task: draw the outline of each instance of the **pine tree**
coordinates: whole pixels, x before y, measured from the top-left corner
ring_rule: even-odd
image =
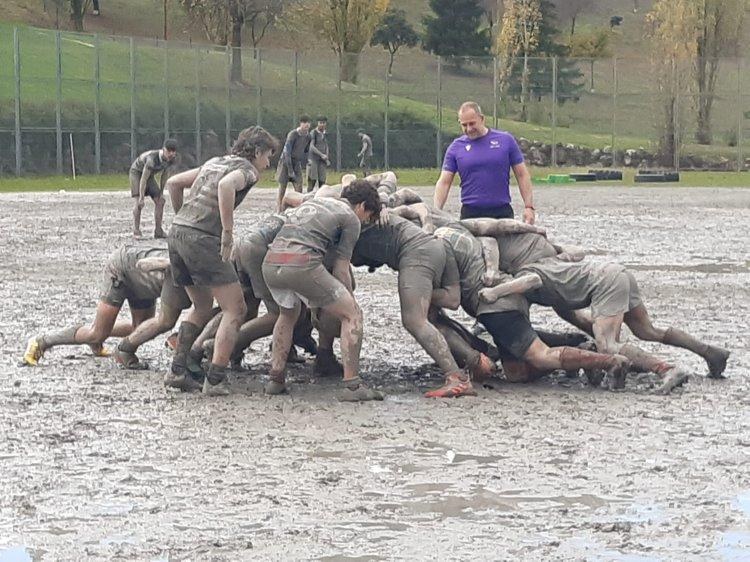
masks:
[[[482,27],[482,19],[484,15],[484,11],[478,0],[430,0],[429,5],[435,15],[423,18],[425,29],[423,41],[423,49],[436,55],[449,58],[454,65],[461,66],[461,57],[480,57],[489,55],[490,43],[490,33],[488,29]]]

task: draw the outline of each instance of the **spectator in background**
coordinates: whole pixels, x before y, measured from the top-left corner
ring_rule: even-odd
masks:
[[[514,218],[509,186],[510,170],[514,172],[524,204],[523,221],[534,225],[535,215],[531,177],[525,164],[523,155],[514,137],[508,132],[487,128],[479,104],[468,100],[459,107],[458,120],[465,135],[454,140],[446,151],[441,174],[435,186],[434,201],[435,208],[442,209],[446,203],[455,173],[459,174],[461,181],[461,218]]]
[[[311,131],[310,138],[308,176],[308,192],[312,191],[316,184],[320,187],[326,182],[327,174],[327,166],[330,166],[329,149],[327,138],[327,117],[322,116],[317,119],[317,127]]]
[[[306,115],[301,115],[298,127],[290,131],[287,135],[277,167],[277,179],[279,186],[277,205],[279,213],[282,209],[282,201],[289,182],[293,183],[296,192],[302,192],[303,170],[306,166],[310,141],[310,117]]]
[[[92,0],[93,8],[92,14],[97,16],[100,15],[100,11],[99,0]]]
[[[361,149],[357,156],[360,160],[359,165],[362,169],[364,177],[370,175],[372,157],[373,155],[373,146],[371,137],[365,133],[362,129],[357,130],[357,134],[362,143]]]

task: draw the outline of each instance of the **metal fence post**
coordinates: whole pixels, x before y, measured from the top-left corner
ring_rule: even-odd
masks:
[[[95,87],[94,104],[94,145],[95,167],[95,174],[101,174],[101,142],[100,119],[100,39],[97,33],[94,39],[95,48],[94,53],[94,83]]]
[[[297,122],[299,107],[299,67],[298,52],[295,50],[293,54],[293,113],[292,117],[293,119],[292,126],[296,126]]]
[[[499,64],[497,55],[493,59],[493,124],[494,128],[498,128],[498,64]]]
[[[552,137],[551,150],[551,163],[552,167],[557,167],[557,146],[556,134],[557,116],[556,112],[557,100],[557,57],[552,57],[552,110],[551,114],[552,124],[552,129],[551,133]]]
[[[612,130],[611,135],[612,157],[612,167],[617,167],[616,135],[617,115],[618,80],[617,63],[617,58],[614,58],[612,67],[613,75],[613,84],[612,107]]]
[[[225,146],[228,153],[231,145],[231,50],[228,44],[225,49],[226,51],[226,91],[225,114]]]
[[[163,71],[164,89],[164,106],[163,111],[164,123],[163,127],[164,131],[164,139],[169,138],[170,134],[170,118],[169,95],[169,76],[168,45],[167,41],[164,41]]]
[[[436,163],[437,167],[441,167],[441,158],[442,136],[441,132],[442,126],[442,60],[439,55],[437,58],[437,94],[436,105],[437,121],[436,144]]]
[[[338,60],[337,85],[336,106],[336,172],[340,171],[342,168],[342,153],[341,130],[341,102],[342,88],[341,75],[343,59],[342,58],[342,53],[339,53]]]
[[[130,36],[129,45],[130,79],[130,156],[131,162],[135,160],[137,151],[136,124],[136,72],[135,47],[134,38]]]
[[[390,93],[390,72],[386,69],[385,79],[384,112],[384,167],[386,170],[390,169],[389,152],[389,115]]]
[[[256,125],[262,126],[262,49],[258,49],[254,52],[256,53],[257,67],[257,74],[256,78],[257,86],[257,96],[256,119]]]
[[[679,131],[680,121],[678,114],[680,106],[679,101],[679,92],[677,92],[673,99],[673,108],[672,112],[673,122],[674,147],[673,162],[673,166],[675,170],[679,171],[680,167],[680,146],[682,139]],[[674,81],[674,74],[673,79]]]
[[[58,174],[62,176],[63,170],[63,164],[62,125],[62,65],[61,42],[61,31],[56,31],[55,36],[56,60],[56,169]]]
[[[201,129],[201,100],[200,95],[201,91],[200,70],[200,49],[193,47],[195,58],[195,128],[195,142],[196,162],[202,162]]]
[[[14,107],[15,119],[14,123],[15,145],[15,174],[20,177],[22,170],[22,150],[21,127],[21,78],[20,74],[21,68],[19,31],[17,27],[14,27],[13,38],[14,60],[14,80],[15,84],[14,93]]]
[[[742,146],[743,140],[743,120],[744,118],[742,88],[742,65],[743,59],[738,58],[737,65],[737,104],[738,112],[737,135],[737,147],[738,151],[737,160],[737,172],[742,171],[744,167]]]

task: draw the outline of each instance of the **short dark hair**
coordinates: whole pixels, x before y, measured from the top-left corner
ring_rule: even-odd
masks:
[[[317,122],[323,122],[327,123],[328,122],[328,118],[325,116],[318,116],[317,118]]]
[[[176,151],[178,146],[177,141],[173,138],[169,138],[165,140],[163,144],[163,148],[170,151]]]
[[[363,134],[365,133],[364,129],[362,129],[360,128],[356,130],[356,134]]]
[[[306,114],[302,114],[299,118],[299,123],[310,123],[311,121],[310,117]]]
[[[278,140],[266,130],[259,126],[252,126],[241,131],[233,145],[231,150],[231,154],[250,159],[257,157],[259,153],[270,150],[274,153],[278,151],[279,144]]]
[[[365,210],[372,212],[372,220],[375,221],[379,219],[381,207],[381,201],[377,189],[368,181],[361,179],[352,182],[341,190],[341,198],[346,200],[353,206],[363,202]]]

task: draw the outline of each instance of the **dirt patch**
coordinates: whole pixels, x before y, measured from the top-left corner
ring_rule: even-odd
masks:
[[[420,393],[440,381],[425,356],[400,325],[393,273],[357,271],[358,297],[365,311],[364,378],[390,394],[382,404],[339,404],[333,397],[335,381],[312,379],[309,363],[292,371],[292,396],[268,398],[258,392],[268,360],[267,342],[258,342],[246,359],[252,374],[232,379],[237,393],[223,400],[167,393],[160,381],[168,360],[162,338],[143,347],[156,372],[125,372],[77,347],[52,350],[35,370],[16,366],[26,339],[37,332],[93,317],[102,263],[130,232],[130,199],[126,193],[4,195],[0,236],[3,274],[0,278],[0,345],[4,377],[0,378],[0,558],[23,559],[247,559],[387,560],[431,557],[489,559],[702,560],[750,556],[750,425],[748,392],[750,293],[747,232],[750,222],[749,189],[538,188],[539,219],[559,241],[584,245],[596,260],[612,259],[632,266],[656,324],[673,324],[733,351],[726,382],[696,377],[670,397],[651,396],[632,384],[622,393],[595,391],[560,375],[530,386],[491,384],[474,399],[429,401]],[[237,229],[244,229],[272,207],[272,191],[254,191],[238,212]],[[702,374],[706,366],[689,354],[646,345]],[[535,322],[554,328],[563,325],[546,312],[536,310]],[[152,209],[147,204],[144,233],[149,231]]]

